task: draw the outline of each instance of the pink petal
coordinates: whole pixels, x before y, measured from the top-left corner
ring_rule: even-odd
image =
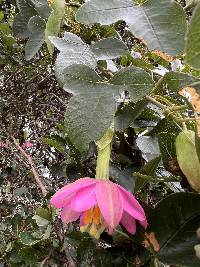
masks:
[[[146,219],[142,221],[139,221],[139,222],[143,227],[145,230],[147,227],[148,223]]]
[[[116,186],[118,187],[121,197],[123,198],[124,206],[124,210],[128,213],[134,218],[140,220],[138,221],[142,221],[146,220],[145,214],[143,209],[141,205],[139,203],[134,197],[134,196],[122,187],[119,185]]]
[[[84,226],[85,225],[84,218],[85,214],[83,212],[80,216],[80,226]]]
[[[71,209],[78,212],[82,212],[87,210],[94,206],[97,202],[95,192],[95,184],[92,184],[88,186],[80,189],[74,196],[71,201]]]
[[[134,234],[135,234],[136,230],[136,222],[134,218],[126,212],[124,212],[120,223],[124,226],[129,233]]]
[[[22,148],[24,149],[29,148],[30,148],[34,145],[30,142],[26,142],[22,144]]]
[[[69,204],[69,202],[76,192],[80,189],[91,185],[96,183],[96,180],[92,178],[81,178],[76,181],[63,187],[55,193],[52,197],[50,201],[51,205],[52,205],[57,208],[62,208],[67,205]]]
[[[105,221],[109,228],[109,233],[111,233],[114,228],[118,225],[122,217],[123,207],[122,199],[121,198],[117,187],[115,184],[108,180],[98,180],[97,184],[96,185],[96,191],[95,189],[96,194],[97,202],[100,209],[102,215]]]
[[[66,207],[62,209],[61,214],[61,220],[66,223],[67,223],[75,221],[80,217],[80,213],[78,212],[76,212],[72,210],[68,207]]]

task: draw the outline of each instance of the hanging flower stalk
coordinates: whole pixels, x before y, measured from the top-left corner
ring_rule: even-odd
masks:
[[[136,199],[134,198],[132,194],[119,185],[110,181],[109,178],[109,164],[111,149],[111,144],[113,136],[113,132],[110,128],[101,140],[97,141],[98,155],[95,179],[86,177],[78,179],[77,181],[65,186],[56,192],[51,199],[51,205],[61,209],[61,218],[63,222],[68,223],[80,219],[80,229],[82,232],[86,231],[92,236],[97,239],[99,238],[101,233],[106,229],[110,235],[112,234],[117,225],[122,224],[130,234],[135,234],[136,230],[136,219],[145,229],[147,226],[147,220],[143,209]]]

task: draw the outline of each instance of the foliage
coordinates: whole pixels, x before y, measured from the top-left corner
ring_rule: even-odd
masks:
[[[95,266],[131,267],[138,266],[181,266],[196,267],[200,265],[199,252],[199,244],[200,210],[199,206],[200,130],[199,118],[200,110],[200,75],[199,46],[200,4],[196,1],[148,0],[144,1],[128,0],[51,1],[43,0],[0,0],[0,187],[0,266],[42,266]],[[63,224],[59,216],[59,212],[50,206],[49,199],[58,188],[81,177],[95,177],[95,170],[97,162],[97,144],[111,126],[114,131],[110,164],[110,179],[123,186],[137,197],[146,212],[148,223],[146,231],[138,225],[136,235],[130,235],[120,224],[111,236],[105,231],[97,242],[86,233],[80,233],[78,223]],[[31,147],[25,146],[26,142],[31,142]]]

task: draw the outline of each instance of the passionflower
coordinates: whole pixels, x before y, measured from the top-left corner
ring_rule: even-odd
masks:
[[[134,198],[132,194],[119,185],[110,181],[111,180],[96,179],[85,177],[87,178],[81,178],[74,182],[63,187],[53,195],[50,201],[51,205],[57,208],[61,208],[61,218],[63,222],[67,223],[75,221],[80,218],[80,222],[81,230],[89,232],[94,237],[98,239],[101,233],[107,228],[109,234],[112,234],[117,225],[121,224],[125,227],[127,231],[133,234],[136,232],[136,219],[145,229],[147,226],[147,220],[143,209],[136,199]]]

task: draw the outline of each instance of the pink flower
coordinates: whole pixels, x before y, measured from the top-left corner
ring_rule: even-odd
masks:
[[[57,208],[61,208],[61,220],[66,223],[74,221],[80,218],[80,224],[83,230],[90,228],[90,234],[92,230],[94,236],[98,236],[97,239],[106,227],[110,235],[119,223],[123,225],[130,234],[135,234],[136,230],[136,219],[145,229],[147,226],[147,220],[143,209],[136,199],[129,192],[119,185],[114,183],[109,180],[104,180],[89,178],[81,178],[74,182],[63,187],[54,194],[50,201],[51,205]],[[95,228],[95,233],[99,231],[99,235],[94,234],[94,226]]]
[[[34,145],[32,143],[27,141],[28,142],[23,143],[21,147],[24,149],[29,148],[30,148]]]
[[[6,143],[0,142],[0,148],[8,148],[8,145]]]

